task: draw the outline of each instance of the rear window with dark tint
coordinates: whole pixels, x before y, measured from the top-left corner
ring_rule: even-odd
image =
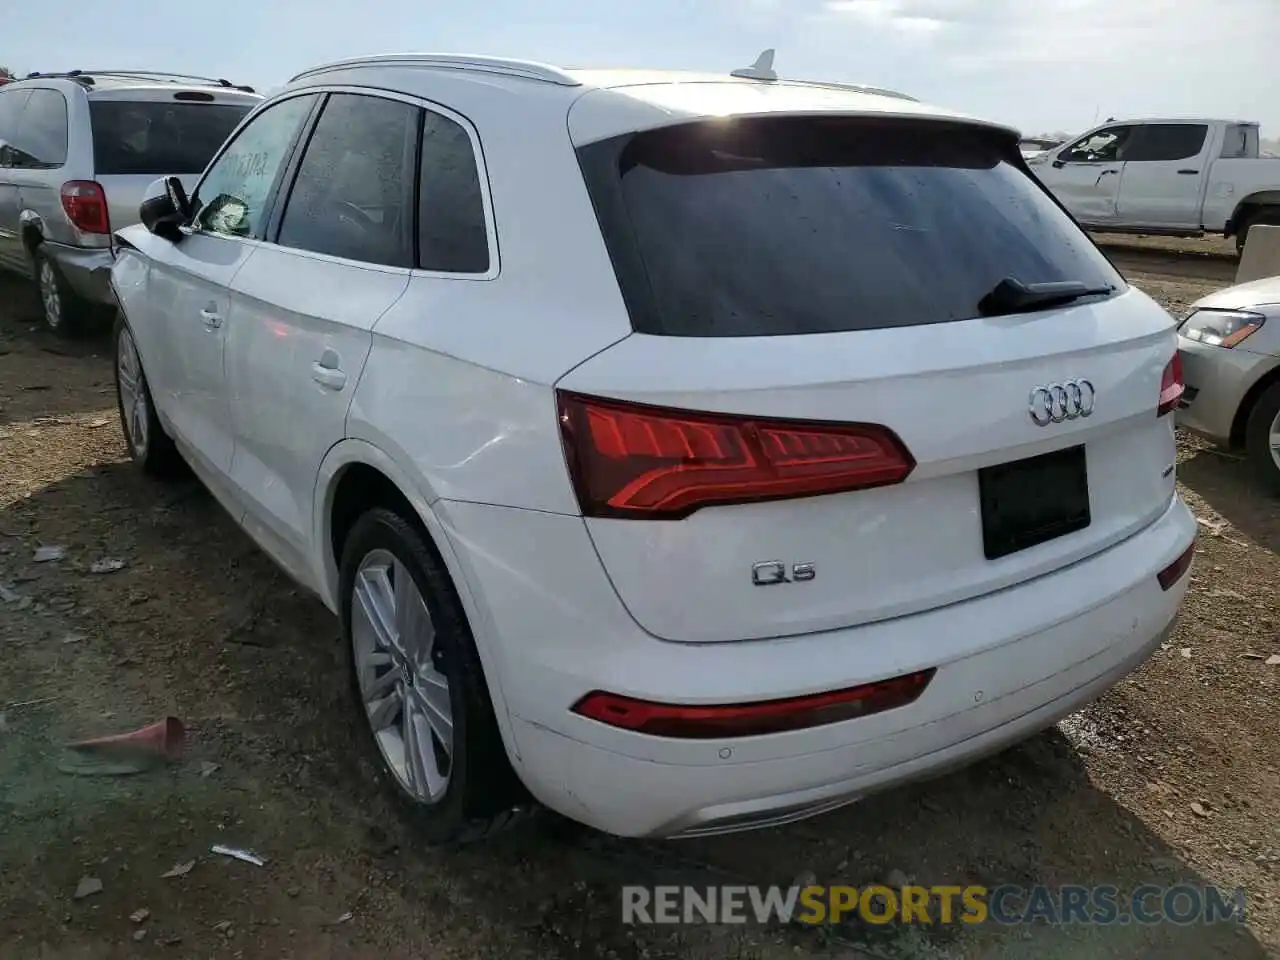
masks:
[[[177,175],[201,173],[228,136],[250,109],[250,104],[212,104],[174,101],[134,101],[90,100],[90,109],[96,175]]]
[[[1026,284],[1069,280],[1124,289],[1123,279],[1073,221],[1023,169],[1014,138],[980,128],[939,122],[791,117],[686,124],[612,139],[580,148],[579,159],[635,329],[648,334],[700,337],[793,335],[908,326],[975,318],[980,300],[1003,279],[1012,277]]]

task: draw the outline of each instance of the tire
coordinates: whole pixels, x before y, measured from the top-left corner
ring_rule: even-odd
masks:
[[[1236,247],[1238,255],[1242,255],[1246,244],[1248,233],[1253,226],[1260,225],[1280,225],[1280,210],[1269,208],[1253,214],[1244,221],[1236,235]]]
[[[160,423],[131,331],[121,311],[117,316],[113,332],[114,377],[122,432],[131,458],[147,475],[162,479],[171,479],[185,474],[185,463],[173,442]]]
[[[1267,388],[1256,401],[1251,411],[1246,425],[1245,444],[1248,458],[1263,488],[1275,496],[1280,496],[1280,450],[1272,447],[1272,436],[1280,437],[1280,381]]]
[[[102,308],[79,296],[70,285],[54,262],[39,245],[33,252],[32,257],[46,328],[57,337],[64,339],[73,339],[84,335],[92,330],[106,313]]]
[[[374,508],[358,519],[346,540],[340,567],[340,616],[353,702],[365,751],[407,821],[424,842],[433,845],[463,844],[485,838],[520,821],[534,806],[512,768],[498,728],[475,642],[449,574],[418,524],[384,508]],[[446,705],[450,714],[445,749],[440,708]],[[374,620],[394,625],[379,632]],[[387,615],[370,614],[371,605]],[[386,661],[372,665],[371,656]],[[417,753],[409,747],[416,738]]]

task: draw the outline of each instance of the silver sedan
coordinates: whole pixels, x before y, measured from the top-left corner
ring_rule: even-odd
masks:
[[[1179,346],[1186,388],[1177,416],[1177,424],[1212,440],[1244,449],[1265,488],[1280,496],[1280,277],[1272,277],[1223,289],[1196,302],[1179,326]]]

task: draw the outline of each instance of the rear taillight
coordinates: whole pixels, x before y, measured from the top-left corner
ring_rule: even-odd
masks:
[[[613,727],[656,736],[687,739],[710,739],[762,735],[815,727],[879,713],[910,704],[919,698],[936,672],[931,669],[842,690],[787,699],[728,705],[683,705],[655,703],[598,691],[586,695],[573,706],[573,712]]]
[[[1195,550],[1194,540],[1178,558],[1157,574],[1157,578],[1162,590],[1167,591],[1173,587],[1188,571],[1192,563]]]
[[[1181,357],[1180,353],[1176,353],[1166,366],[1163,372],[1160,388],[1157,416],[1162,416],[1176,409],[1185,390]]]
[[[76,228],[85,233],[109,235],[111,231],[106,196],[101,185],[93,181],[74,180],[64,183],[61,188],[61,204],[68,218]]]
[[[893,432],[879,425],[759,419],[750,417],[679,410],[560,392],[557,397],[566,457],[584,516],[645,519],[679,519],[702,507],[845,492],[902,482],[916,465],[909,452]]]

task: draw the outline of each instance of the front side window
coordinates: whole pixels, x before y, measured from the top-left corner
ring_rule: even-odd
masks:
[[[59,167],[66,163],[68,146],[68,120],[66,99],[59,91],[47,89],[33,89],[8,142],[12,150],[11,166],[27,168],[48,169]]]
[[[263,110],[240,132],[211,166],[197,189],[196,200],[198,207],[196,221],[201,229],[212,233],[240,237],[258,237],[265,224],[265,206],[299,129],[314,103],[315,95],[304,95],[283,100]]]
[[[369,263],[400,267],[413,266],[413,202],[416,158],[421,109],[403,102],[365,95],[333,94],[325,105],[309,141],[283,213],[277,241],[282,246]]]
[[[1121,151],[1130,137],[1132,131],[1131,127],[1122,126],[1109,128],[1092,133],[1073,144],[1062,153],[1060,159],[1069,162],[1112,162],[1118,159]]]
[[[613,139],[579,148],[581,165],[634,328],[646,334],[701,337],[804,335],[930,324],[979,317],[984,299],[1008,277],[1026,284],[1074,280],[1094,289],[1123,290],[1125,282],[1074,222],[1022,167],[1013,138],[975,127],[930,121],[785,117],[690,123]]]

